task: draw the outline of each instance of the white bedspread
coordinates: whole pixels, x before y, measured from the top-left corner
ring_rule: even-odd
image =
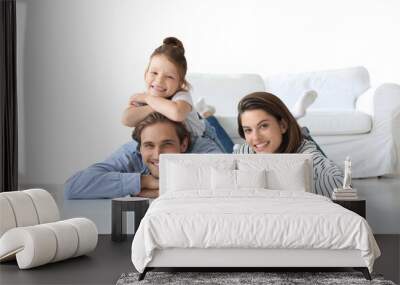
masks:
[[[152,259],[154,250],[168,248],[256,248],[325,249],[359,249],[367,267],[372,272],[374,260],[380,256],[380,252],[369,226],[365,219],[321,196],[304,192],[278,191],[264,190],[241,191],[237,193],[219,197],[201,197],[195,192],[168,193],[153,201],[139,227],[132,244],[132,261],[136,269],[141,273]]]

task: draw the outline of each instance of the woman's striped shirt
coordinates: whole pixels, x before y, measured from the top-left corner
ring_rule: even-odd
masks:
[[[297,151],[299,153],[312,154],[313,159],[314,177],[314,192],[321,195],[325,196],[330,197],[335,188],[338,188],[342,186],[343,177],[343,173],[339,167],[333,162],[327,158],[317,149],[317,145],[311,140],[303,139],[301,144]],[[249,145],[245,143],[234,149],[233,153],[238,154],[256,154],[253,150]]]

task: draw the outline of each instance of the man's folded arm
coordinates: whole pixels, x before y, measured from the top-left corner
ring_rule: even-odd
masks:
[[[103,163],[98,163],[84,170],[80,171],[67,180],[65,186],[65,197],[68,199],[84,199],[107,198],[123,197],[131,194],[135,195],[140,192],[141,186],[140,182],[141,174],[139,173],[123,173],[116,171],[106,171]]]
[[[107,198],[112,198],[125,196],[130,194],[135,195],[140,192],[141,186],[141,175],[144,167],[140,156],[135,152],[137,144],[131,142],[124,145],[103,162],[94,164],[87,168],[78,172],[68,179],[65,184],[65,197],[68,199],[84,199]]]
[[[151,198],[158,198],[159,196],[159,190],[157,189],[142,189],[137,195],[138,197]]]

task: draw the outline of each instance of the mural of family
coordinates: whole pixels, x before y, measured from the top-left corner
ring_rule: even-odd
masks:
[[[185,79],[188,68],[183,43],[175,37],[164,38],[163,44],[155,49],[151,56],[144,74],[146,91],[132,95],[129,99],[128,106],[122,113],[122,124],[134,129],[131,141],[123,145],[105,160],[78,172],[68,179],[65,185],[65,196],[69,199],[115,198],[129,195],[152,198],[158,197],[159,155],[165,153],[225,153],[248,154],[271,153],[305,153],[312,154],[314,169],[314,193],[330,197],[335,188],[343,188],[343,171],[327,157],[304,128],[300,127],[296,119],[304,116],[306,110],[316,99],[317,93],[313,91],[306,92],[298,100],[292,111],[275,95],[267,92],[257,92],[244,95],[237,107],[238,133],[246,142],[236,147],[213,115],[215,109],[202,100],[194,104],[190,93],[191,85]]]

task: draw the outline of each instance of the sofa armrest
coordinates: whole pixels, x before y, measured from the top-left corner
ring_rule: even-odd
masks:
[[[400,85],[391,83],[385,83],[375,88],[370,88],[369,90],[359,97],[356,103],[356,110],[370,114],[373,119],[372,133],[376,136],[380,137],[387,141],[392,140],[395,145],[397,154],[392,154],[400,160]],[[396,173],[400,174],[400,162],[397,161]]]
[[[381,124],[386,122],[399,123],[400,117],[400,85],[391,83],[386,83],[381,85],[376,88],[371,88],[363,94],[359,96],[356,102],[356,110],[370,114],[373,118],[373,128],[375,128],[377,123]]]

